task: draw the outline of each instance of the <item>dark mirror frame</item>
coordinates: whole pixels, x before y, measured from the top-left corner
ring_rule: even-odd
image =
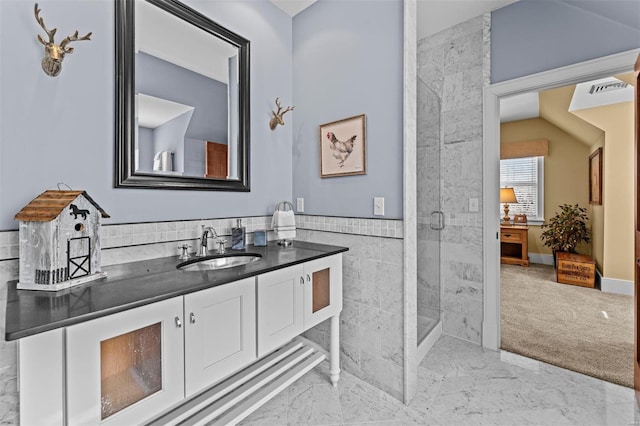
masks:
[[[201,14],[176,0],[147,0],[148,2],[233,45],[238,48],[239,91],[238,132],[238,180],[231,180],[186,176],[159,175],[135,171],[135,120],[134,116],[135,84],[135,20],[134,0],[116,0],[115,5],[115,104],[116,108],[115,115],[115,187],[231,191],[250,191],[249,181],[250,163],[250,76],[249,61],[250,41],[223,27]]]

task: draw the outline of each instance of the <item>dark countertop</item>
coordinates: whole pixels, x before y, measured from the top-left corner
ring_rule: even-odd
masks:
[[[24,290],[16,290],[17,281],[8,282],[7,299],[5,340],[10,341],[47,331],[79,323],[167,299],[261,274],[267,272],[339,253],[345,252],[349,248],[297,241],[288,247],[278,246],[275,241],[264,247],[249,246],[243,251],[228,251],[228,253],[258,253],[263,256],[261,260],[244,265],[215,271],[183,271],[175,268],[182,261],[176,256],[112,266],[103,268],[108,278],[80,285],[56,292]]]

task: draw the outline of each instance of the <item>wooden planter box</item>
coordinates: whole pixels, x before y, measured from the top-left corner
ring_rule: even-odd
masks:
[[[558,283],[576,285],[585,287],[594,288],[595,284],[595,262],[591,257],[574,253],[560,252],[556,252],[557,262],[556,278]]]

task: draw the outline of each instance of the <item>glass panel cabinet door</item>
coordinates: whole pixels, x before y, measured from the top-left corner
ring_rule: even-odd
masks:
[[[157,323],[100,342],[101,392],[101,416],[102,420],[157,392],[162,389],[162,322]]]
[[[305,283],[304,302],[304,326],[305,330],[310,328],[334,315],[338,314],[342,309],[342,255],[335,255],[311,261],[304,264]]]
[[[330,268],[325,268],[311,273],[312,281],[312,313],[314,313],[329,306],[331,298],[330,277]]]
[[[67,332],[67,366],[68,424],[139,424],[184,398],[184,367],[183,308],[182,296],[68,327]]]

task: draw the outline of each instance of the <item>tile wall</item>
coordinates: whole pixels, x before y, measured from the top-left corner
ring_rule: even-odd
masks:
[[[366,219],[297,215],[298,240],[351,247],[344,260],[344,292],[345,300],[342,324],[343,347],[342,352],[343,368],[356,374],[399,399],[402,395],[402,242],[403,225],[401,220]],[[106,266],[161,257],[178,255],[178,245],[188,243],[194,252],[203,226],[214,226],[219,236],[228,237],[237,218],[196,220],[109,225],[102,225],[102,265]],[[2,231],[0,235],[0,337],[0,424],[18,424],[18,404],[16,342],[4,342],[5,329],[6,283],[18,278],[18,231]],[[243,225],[247,228],[248,242],[253,243],[253,231],[260,229],[271,230],[271,216],[242,217]],[[323,323],[309,333],[309,337],[327,347],[328,325]],[[276,238],[274,232],[269,230],[269,241]],[[231,238],[226,238],[229,246]]]
[[[383,237],[367,235],[349,234],[301,229],[298,238],[303,240],[349,247],[349,251],[343,254],[343,307],[340,330],[341,336],[341,368],[381,389],[396,398],[402,401],[404,390],[404,346],[403,305],[404,300],[403,279],[403,239],[396,237]],[[328,350],[330,337],[328,320],[306,333],[305,336]]]

